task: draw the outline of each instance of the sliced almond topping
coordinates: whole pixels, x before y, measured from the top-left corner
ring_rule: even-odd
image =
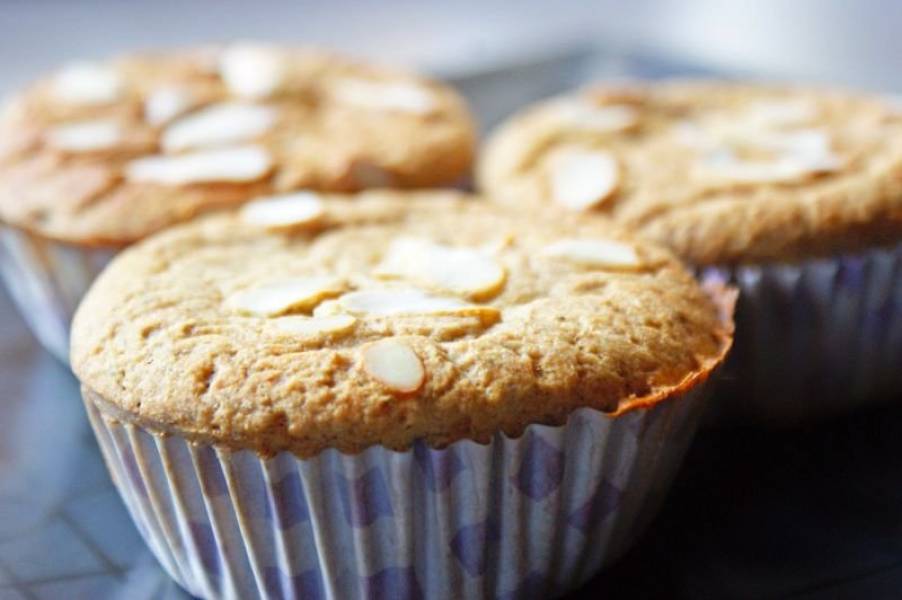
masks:
[[[437,109],[438,103],[434,93],[425,87],[411,83],[389,82],[382,82],[347,78],[335,82],[332,87],[332,94],[337,102],[367,109],[386,111],[394,111],[418,114],[429,114]]]
[[[818,117],[818,107],[808,99],[788,99],[786,100],[762,101],[751,104],[739,112],[715,115],[701,122],[689,121],[678,122],[674,128],[678,140],[688,146],[707,151],[715,151],[724,146],[747,147],[768,147],[768,141],[783,136],[792,136],[799,132],[796,128],[810,123]],[[815,129],[803,129],[804,132],[819,131]]]
[[[546,246],[543,250],[543,254],[550,257],[564,259],[584,266],[604,268],[629,269],[640,267],[642,263],[634,247],[618,241],[602,239],[564,239]]]
[[[620,183],[620,168],[615,158],[608,152],[568,149],[564,151],[555,152],[549,159],[551,195],[554,201],[570,210],[585,210],[599,205],[613,195]]]
[[[355,291],[342,295],[338,300],[339,305],[349,312],[357,314],[391,315],[404,314],[415,314],[445,312],[466,308],[468,304],[456,298],[452,298],[433,296],[419,290],[412,289],[388,289]]]
[[[500,312],[495,307],[470,304],[455,298],[434,296],[413,288],[406,289],[386,289],[357,291],[342,295],[336,302],[345,311],[355,314],[386,315],[418,314],[472,316],[478,317],[484,325],[488,326],[500,320]]]
[[[696,122],[687,120],[678,120],[672,127],[670,132],[676,141],[686,147],[696,149],[704,148],[708,142],[708,138],[700,127]]]
[[[318,195],[310,192],[298,192],[284,195],[263,197],[247,204],[241,209],[241,218],[249,224],[270,229],[290,228],[319,222],[325,213],[323,204]]]
[[[290,279],[271,282],[257,287],[235,293],[225,300],[226,306],[235,311],[241,313],[262,316],[275,316],[292,312],[309,312],[324,299],[337,296],[346,289],[345,281],[329,276],[313,276],[304,278]]]
[[[748,135],[748,144],[760,148],[797,156],[801,158],[822,158],[832,153],[829,135],[821,129],[803,129],[790,132],[766,132]]]
[[[114,68],[105,65],[88,62],[78,62],[70,65],[56,75],[53,82],[53,94],[61,101],[73,104],[86,105],[108,104],[116,101],[121,97],[124,86],[123,81]]]
[[[701,180],[732,183],[784,183],[808,178],[824,172],[836,171],[843,167],[845,161],[832,151],[828,132],[817,128],[799,129],[788,131],[780,131],[765,128],[738,129],[729,127],[715,133],[719,135],[719,139],[711,138],[707,148],[700,146],[705,152],[696,166],[694,176]],[[765,158],[748,159],[737,156],[735,149],[750,149],[767,153]]]
[[[582,130],[586,130],[597,133],[610,133],[627,131],[635,127],[639,121],[639,111],[632,106],[615,104],[602,106],[595,105],[584,99],[578,98],[569,98],[557,102],[550,107],[550,114],[554,120],[566,126],[577,127]]]
[[[810,122],[817,118],[818,112],[816,105],[811,101],[803,99],[787,99],[785,100],[763,101],[757,102],[749,106],[740,117],[740,120],[745,122],[754,127],[761,127],[778,128],[799,126]]]
[[[198,183],[225,182],[248,182],[260,179],[270,172],[273,164],[270,156],[265,149],[257,146],[242,146],[171,156],[156,155],[133,160],[126,165],[126,178],[132,181],[154,183],[165,185],[184,185]]]
[[[362,361],[364,370],[372,377],[395,392],[404,393],[414,393],[424,384],[425,373],[421,360],[410,346],[398,340],[388,338],[366,345],[362,351]]]
[[[122,139],[122,131],[120,125],[114,120],[93,120],[58,126],[50,130],[46,137],[48,144],[57,149],[69,152],[86,152],[110,149],[116,146]]]
[[[247,141],[263,134],[275,124],[277,112],[271,107],[239,103],[223,103],[212,106],[183,118],[170,125],[162,135],[162,146],[167,151],[179,151],[187,149],[208,146],[214,146]]]
[[[312,317],[300,316],[290,316],[273,319],[273,325],[284,333],[305,337],[321,335],[337,336],[349,333],[356,325],[357,319],[349,315],[335,315],[331,316],[316,316]]]
[[[167,87],[152,91],[144,101],[144,116],[147,123],[156,126],[165,124],[178,117],[191,108],[194,103],[194,99],[190,91],[176,87]]]
[[[744,184],[760,183],[779,183],[795,181],[816,175],[821,172],[830,171],[838,167],[838,163],[827,161],[823,163],[812,160],[793,158],[787,158],[771,161],[749,161],[736,158],[732,153],[724,152],[709,155],[698,166],[696,170],[696,176],[702,179]]]
[[[232,94],[240,97],[256,99],[269,97],[278,91],[284,82],[287,66],[284,56],[273,48],[255,44],[239,43],[226,48],[220,56],[219,68],[221,77]]]
[[[827,148],[819,150],[816,141],[800,138],[794,141],[787,141],[784,149],[772,160],[745,160],[737,157],[732,151],[724,149],[709,153],[699,162],[695,171],[695,176],[703,180],[750,184],[755,183],[782,183],[796,181],[812,177],[822,173],[837,171],[843,167],[844,161]]]
[[[441,245],[427,240],[412,238],[402,238],[393,241],[382,261],[374,270],[374,274],[379,277],[404,278],[446,291],[467,296],[478,300],[492,297],[500,291],[506,280],[506,271],[494,258],[478,249],[458,248]]]

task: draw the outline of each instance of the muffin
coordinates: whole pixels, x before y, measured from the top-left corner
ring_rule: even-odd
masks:
[[[700,271],[716,270],[741,288],[737,319],[737,346],[731,357],[727,406],[738,416],[786,424],[835,413],[896,393],[902,381],[902,228],[902,113],[880,98],[842,91],[738,83],[674,81],[620,86],[599,86],[551,100],[516,115],[490,138],[478,168],[479,185],[491,195],[514,205],[551,204],[571,212],[600,212],[667,246]]]
[[[305,597],[521,597],[524,593],[561,594],[622,553],[657,508],[698,423],[706,381],[731,346],[733,292],[714,279],[701,287],[668,251],[624,233],[600,217],[571,218],[511,211],[452,192],[368,192],[358,197],[309,196],[303,209],[264,202],[174,227],[121,253],[96,281],[73,319],[72,364],[107,464],[139,529],[165,568],[189,593],[206,598]]]
[[[326,52],[238,43],[230,46],[126,57],[106,62],[72,64],[11,98],[0,116],[0,212],[2,248],[0,266],[11,293],[40,340],[61,359],[66,357],[71,313],[101,267],[121,248],[167,226],[206,211],[238,204],[260,195],[289,194],[299,190],[353,191],[373,187],[412,188],[456,184],[467,174],[473,155],[474,128],[461,98],[446,86],[412,75],[363,64]]]

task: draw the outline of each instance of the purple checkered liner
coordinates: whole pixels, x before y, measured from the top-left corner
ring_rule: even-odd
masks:
[[[136,426],[105,420],[89,395],[85,403],[115,482],[146,541],[169,574],[192,594],[206,598],[432,598],[548,596],[575,587],[626,549],[654,514],[690,440],[700,412],[702,388],[654,407],[613,418],[591,409],[578,410],[563,427],[532,425],[516,440],[499,434],[486,446],[465,440],[437,450],[418,443],[407,453],[374,447],[352,457],[330,449],[304,461],[285,452],[265,460],[250,452],[233,452],[192,444],[177,436],[157,436]]]
[[[741,266],[729,269],[705,269],[705,273],[715,272],[740,288],[740,298],[737,307],[735,345],[726,367],[719,396],[726,401],[722,406],[727,418],[753,419],[786,424],[840,413],[882,400],[894,400],[902,383],[902,278],[902,244],[892,249],[870,251],[860,255],[807,261],[796,265]]]

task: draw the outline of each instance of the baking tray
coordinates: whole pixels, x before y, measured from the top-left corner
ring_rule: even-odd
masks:
[[[902,405],[885,407],[797,429],[769,431],[741,427],[704,432],[697,438],[660,516],[628,555],[571,598],[899,598],[902,592]],[[85,417],[73,376],[39,348],[23,325],[4,292],[0,291],[0,512],[0,600],[41,599],[189,599],[168,577],[143,545],[109,479]],[[592,46],[572,49],[451,79],[473,103],[484,131],[521,105],[592,80],[714,74],[710,70],[659,55]]]

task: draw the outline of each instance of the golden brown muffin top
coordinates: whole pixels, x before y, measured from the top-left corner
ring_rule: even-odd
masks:
[[[744,263],[797,260],[902,241],[902,111],[879,98],[839,91],[735,83],[674,81],[648,84],[596,86],[542,103],[515,116],[490,137],[478,168],[479,183],[489,194],[515,204],[550,203],[569,210],[602,212],[671,247],[676,253],[697,264]]]
[[[121,253],[88,293],[74,320],[71,364],[91,397],[100,396],[107,410],[123,419],[196,439],[269,453],[287,449],[305,457],[330,446],[351,453],[375,443],[401,450],[420,438],[438,446],[464,438],[484,441],[500,430],[514,436],[531,423],[561,423],[575,408],[590,407],[613,413],[647,406],[692,387],[719,363],[731,341],[731,291],[705,291],[667,250],[642,242],[597,216],[522,214],[450,192],[367,192],[356,198],[303,195],[245,205],[241,211],[212,215],[157,235]]]
[[[474,128],[462,98],[446,86],[412,75],[366,65],[326,52],[238,43],[229,46],[133,56],[100,63],[74,63],[13,97],[0,115],[0,220],[59,240],[91,245],[124,245],[201,212],[243,202],[257,195],[300,189],[350,191],[374,187],[423,187],[455,183],[469,170],[473,152]]]

